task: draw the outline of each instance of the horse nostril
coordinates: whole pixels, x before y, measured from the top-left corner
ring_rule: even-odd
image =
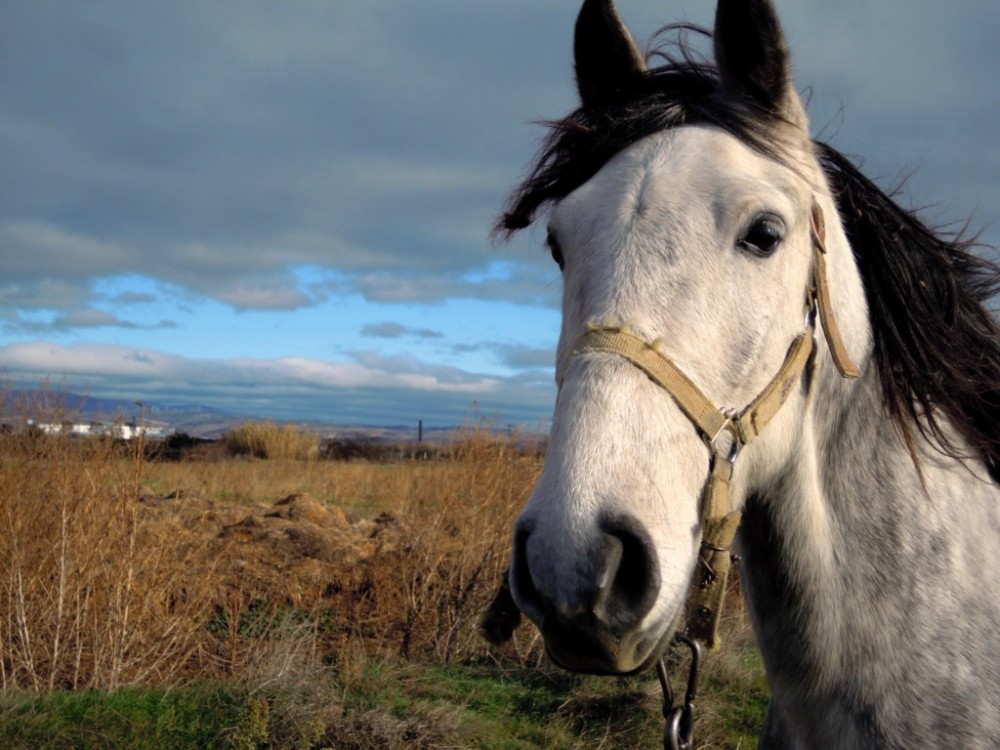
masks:
[[[533,536],[535,524],[520,522],[515,532],[510,577],[511,592],[518,607],[548,634],[559,631],[564,639],[577,632],[602,632],[613,638],[634,630],[655,605],[660,587],[660,578],[655,549],[648,533],[638,520],[628,516],[604,516],[586,548],[581,548],[576,556],[580,562],[571,568],[535,571],[533,576],[529,562],[543,567],[554,562],[554,556],[541,554],[543,541]],[[539,590],[539,580],[544,582]]]
[[[528,563],[527,544],[531,529],[528,524],[519,524],[515,534],[512,561],[510,572],[510,584],[517,606],[531,619],[540,623],[544,607],[544,602],[532,579]]]
[[[601,523],[601,529],[609,540],[609,551],[606,557],[607,563],[600,593],[595,608],[595,614],[614,631],[623,632],[633,628],[655,605],[660,585],[660,578],[655,549],[647,531],[637,520],[629,516],[606,516]]]

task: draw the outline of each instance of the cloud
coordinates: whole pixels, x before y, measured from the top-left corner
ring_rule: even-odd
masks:
[[[395,0],[297,5],[294,10],[183,1],[169,9],[151,0],[135,0],[126,8],[39,2],[5,5],[0,12],[7,63],[0,85],[5,115],[0,121],[4,168],[0,183],[0,304],[62,309],[68,304],[55,286],[71,287],[74,304],[94,303],[92,280],[136,271],[241,309],[292,310],[315,304],[316,294],[296,283],[294,269],[309,266],[336,272],[370,301],[395,302],[512,298],[525,304],[549,304],[545,282],[536,283],[542,258],[516,256],[511,278],[478,283],[465,275],[485,263],[488,228],[542,133],[532,119],[557,116],[574,106],[568,35],[576,9],[512,1],[498,6],[433,0],[415,6]],[[830,6],[811,0],[784,10],[801,87],[813,86],[817,125],[824,125],[842,103],[846,108],[842,144],[853,153],[884,149],[885,133],[894,133],[897,169],[946,147],[951,153],[928,165],[927,185],[966,190],[962,205],[993,205],[1000,179],[981,155],[995,142],[995,104],[980,92],[991,90],[999,12],[992,0],[974,0],[958,14],[951,6],[847,3]],[[675,17],[710,23],[710,10],[686,0],[674,10],[654,6],[622,9],[640,41]],[[843,58],[844,40],[851,40],[852,58]],[[874,76],[896,64],[898,73]],[[965,135],[941,142],[945,132]]]
[[[79,328],[115,327],[130,328],[137,328],[135,324],[124,321],[109,313],[95,308],[85,308],[57,317],[56,327]]]
[[[150,304],[159,300],[155,295],[149,293],[135,292],[123,292],[113,296],[108,300],[112,303],[118,305],[141,305]]]
[[[575,106],[571,53],[575,4],[452,0],[237,4],[224,0],[100,4],[36,0],[0,4],[0,163],[0,333],[9,338],[142,343],[146,348],[101,351],[88,371],[79,361],[85,354],[66,346],[53,351],[47,372],[65,367],[121,387],[201,393],[278,412],[324,403],[339,415],[393,407],[401,415],[466,403],[477,387],[481,405],[551,400],[551,347],[539,333],[538,317],[551,317],[562,296],[558,272],[529,231],[505,248],[490,248],[487,231],[544,132],[534,121],[561,116]],[[817,129],[843,115],[833,145],[866,158],[872,174],[891,178],[915,163],[920,167],[909,186],[918,204],[949,203],[931,216],[951,220],[977,209],[984,222],[993,219],[1000,204],[999,137],[995,96],[1000,7],[994,0],[946,4],[917,0],[828,3],[806,0],[781,9],[801,90],[813,86],[810,111]],[[621,10],[640,43],[667,21],[711,22],[712,8],[702,0],[677,0],[675,7],[620,1]],[[420,353],[421,360],[390,359],[358,351],[350,361],[327,363],[316,352],[342,352],[394,340]],[[428,360],[464,350],[476,355],[460,359],[519,374],[491,381],[472,372],[437,369]],[[318,359],[236,359],[262,347],[307,352]],[[161,353],[166,350],[211,352],[223,340],[230,359],[210,362]],[[131,350],[130,375],[101,369]],[[455,300],[482,318],[443,319]],[[994,221],[982,238],[997,243],[1000,221]],[[390,321],[433,320],[432,330]],[[182,320],[185,335],[156,336],[174,327]],[[232,392],[210,372],[235,379]]]
[[[375,338],[394,339],[408,337],[427,339],[439,339],[445,337],[442,332],[429,329],[418,329],[410,328],[394,322],[382,322],[382,323],[364,325],[360,332],[363,337]]]
[[[514,369],[553,368],[556,358],[556,352],[555,347],[534,347],[521,345],[499,344],[494,347],[506,365]]]
[[[130,260],[127,247],[112,241],[107,241],[79,232],[75,232],[48,222],[12,219],[0,221],[0,241],[6,249],[0,256],[0,276],[7,280],[33,276],[41,268],[46,269],[46,277],[74,278],[105,274],[118,269],[127,268]]]
[[[507,301],[512,303],[540,307],[557,307],[561,298],[561,281],[554,267],[541,270],[538,266],[511,266],[503,277],[488,276],[484,278],[470,272],[478,269],[470,269],[462,273],[446,274],[435,274],[406,271],[369,273],[356,276],[352,279],[352,286],[370,302],[405,304],[411,303],[436,304],[452,299],[474,299],[486,301]]]
[[[27,281],[0,282],[0,307],[13,312],[17,310],[54,309],[79,306],[87,303],[92,297],[90,284],[79,280],[62,280],[47,278]]]
[[[122,319],[104,310],[91,307],[83,307],[49,317],[25,317],[17,312],[8,312],[0,325],[0,330],[8,334],[21,334],[44,335],[59,332],[86,329],[113,328],[132,330],[161,330],[177,328],[177,323],[165,319],[155,324],[140,324]]]
[[[189,358],[148,349],[94,344],[62,346],[42,341],[0,347],[6,378],[35,380],[48,379],[66,383],[68,388],[85,388],[90,395],[216,405],[235,413],[283,419],[321,419],[335,424],[361,420],[371,424],[393,424],[431,417],[442,424],[459,424],[475,403],[489,413],[503,414],[508,421],[536,423],[548,416],[553,395],[552,382],[531,376],[496,377],[427,362],[408,355],[385,356],[369,351],[356,352],[350,362],[333,362],[291,357],[270,359],[239,358],[224,360]]]
[[[62,309],[64,297],[47,293],[45,282],[73,283],[76,299],[90,300],[93,279],[139,271],[241,309],[289,310],[313,303],[311,295],[291,282],[290,270],[305,265],[357,274],[459,273],[480,263],[490,221],[523,158],[506,158],[496,150],[497,134],[486,133],[470,116],[475,108],[500,112],[503,104],[485,78],[504,75],[490,67],[467,33],[488,18],[511,26],[534,12],[523,2],[496,9],[468,9],[451,2],[427,2],[418,10],[396,2],[304,5],[279,13],[265,6],[238,10],[224,3],[188,3],[186,12],[167,11],[157,3],[138,0],[127,9],[52,7],[43,0],[28,7],[3,7],[5,74],[0,83],[6,110],[0,126],[5,171],[0,183],[0,278],[34,288],[36,306]],[[475,74],[484,75],[483,91],[464,85]],[[508,147],[521,146],[511,133],[502,132]]]
[[[544,370],[550,373],[555,364],[556,356],[556,346],[547,346],[539,347],[527,345],[490,341],[484,341],[473,344],[455,344],[451,349],[458,353],[481,352],[488,352],[506,367],[517,371]]]

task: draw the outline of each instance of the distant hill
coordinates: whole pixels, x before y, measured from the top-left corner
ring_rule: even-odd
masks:
[[[201,438],[216,439],[221,437],[229,430],[248,421],[265,421],[262,417],[245,414],[236,414],[204,405],[92,397],[70,392],[55,392],[49,389],[14,389],[0,394],[3,416],[32,416],[38,419],[87,422],[112,422],[118,420],[129,422],[146,421],[166,424],[168,430]],[[338,425],[316,421],[306,422],[297,421],[267,420],[282,424],[294,424],[300,429],[321,435],[325,438],[364,439],[385,442],[399,442],[416,441],[418,433],[417,425],[379,426],[353,425]],[[428,442],[446,442],[455,431],[455,427],[424,427],[422,438]]]

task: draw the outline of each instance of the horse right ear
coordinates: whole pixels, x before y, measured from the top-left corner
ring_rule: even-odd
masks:
[[[635,80],[647,71],[647,67],[631,35],[619,15],[612,0],[585,0],[578,16],[575,29],[574,50],[577,84],[582,103],[585,108],[597,108],[622,98],[628,91]]]
[[[805,112],[793,85],[789,54],[782,29],[771,0],[718,0],[715,22],[714,39],[715,56],[723,86],[732,94],[749,101],[768,112],[801,126],[806,126]]]

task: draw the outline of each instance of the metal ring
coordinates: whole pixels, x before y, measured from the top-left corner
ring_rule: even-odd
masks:
[[[681,727],[684,711],[683,706],[678,706],[672,710],[666,720],[664,731],[664,750],[689,750],[691,743],[691,737],[682,738],[681,733]]]
[[[735,419],[737,415],[733,409],[727,409],[722,412],[726,418],[726,421],[715,435],[708,442],[709,447],[713,455],[722,456],[730,463],[734,463],[743,447],[743,443],[739,436]],[[720,450],[719,439],[727,431],[731,438],[731,442],[727,452]]]

